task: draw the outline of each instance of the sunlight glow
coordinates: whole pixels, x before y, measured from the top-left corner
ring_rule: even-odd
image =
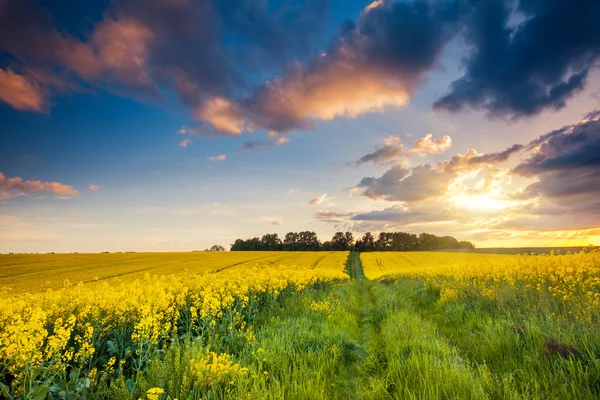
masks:
[[[489,210],[501,210],[506,208],[510,206],[510,202],[503,200],[491,198],[490,195],[485,194],[483,195],[471,195],[464,194],[453,197],[453,201],[457,207],[470,209]]]

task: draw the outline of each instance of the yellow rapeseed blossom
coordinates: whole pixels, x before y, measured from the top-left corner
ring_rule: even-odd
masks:
[[[386,276],[421,280],[425,280],[425,288],[438,286],[441,302],[457,301],[466,293],[476,293],[493,301],[504,301],[507,293],[522,293],[533,304],[546,298],[553,299],[556,310],[552,310],[554,316],[570,315],[580,319],[588,319],[593,314],[600,315],[600,252],[596,250],[589,252],[583,251],[575,254],[505,255],[446,253],[380,253],[376,252],[360,254],[367,278],[376,279]]]
[[[164,389],[160,388],[152,388],[147,391],[146,396],[148,400],[158,400],[163,393],[164,395]]]
[[[198,359],[191,360],[190,365],[191,372],[194,379],[194,385],[205,388],[209,388],[215,385],[228,383],[233,384],[236,378],[247,374],[248,369],[243,367],[239,364],[233,362],[230,355],[224,353],[220,354],[213,352],[207,352]]]
[[[128,283],[113,284],[73,285],[63,289],[5,299],[0,306],[0,358],[5,369],[15,377],[12,386],[24,385],[26,371],[41,371],[50,364],[66,372],[68,366],[79,368],[89,368],[89,360],[94,355],[97,343],[115,332],[128,332],[139,353],[177,335],[178,324],[183,313],[189,316],[191,329],[202,324],[215,328],[225,318],[232,328],[243,331],[249,329],[244,320],[243,311],[260,296],[277,296],[284,291],[296,291],[319,281],[326,282],[349,278],[343,271],[346,253],[341,253],[326,265],[315,267],[312,254],[310,263],[297,265],[254,266],[232,267],[216,273],[196,274],[186,273],[148,277]],[[105,368],[110,370],[123,365],[123,359],[117,359],[111,355]],[[93,370],[89,372],[90,379],[94,379],[100,371]],[[254,337],[250,330],[246,337],[250,342]],[[303,255],[298,254],[297,259],[301,262]],[[198,365],[196,371],[204,371]],[[124,356],[136,356],[129,353]]]

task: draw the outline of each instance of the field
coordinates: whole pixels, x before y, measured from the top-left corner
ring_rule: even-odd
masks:
[[[277,253],[257,252],[212,254],[140,254],[3,256],[2,261],[7,266],[9,257],[21,257],[22,269],[32,273],[21,281],[35,282],[35,259],[40,275],[47,264],[61,271],[60,262],[85,277],[95,272],[99,281],[33,294],[17,294],[0,306],[0,394],[7,398],[142,399],[156,400],[195,399],[594,399],[600,398],[600,252],[559,255],[505,255],[426,252],[382,253]],[[84,268],[79,257],[89,257],[90,265]],[[119,274],[118,261],[127,274]]]
[[[443,253],[449,252],[466,253],[485,254],[537,254],[546,254],[555,253],[560,251],[562,254],[571,253],[578,253],[583,250],[589,250],[590,246],[586,247],[579,246],[575,247],[537,247],[505,248],[485,248],[465,249],[443,250],[436,250]]]
[[[320,253],[308,252],[192,252],[190,253],[120,253],[98,254],[42,254],[38,255],[6,254],[0,255],[0,293],[7,295],[41,292],[47,289],[60,289],[66,284],[89,283],[104,281],[129,281],[143,278],[146,274],[155,275],[166,275],[186,271],[190,273],[202,273],[219,271],[236,266],[267,265],[316,265],[336,253],[326,252]]]
[[[431,270],[438,271],[441,269],[453,268],[461,270],[470,265],[502,266],[514,259],[512,255],[479,254],[463,253],[450,254],[442,252],[371,252],[361,254],[361,258],[366,278],[372,280],[379,279],[385,276],[409,275],[412,273],[420,273],[426,270]]]

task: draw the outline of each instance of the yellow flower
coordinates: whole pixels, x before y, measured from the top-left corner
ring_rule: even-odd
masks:
[[[148,400],[158,400],[160,396],[161,395],[165,393],[163,388],[156,387],[148,390],[146,394]]]

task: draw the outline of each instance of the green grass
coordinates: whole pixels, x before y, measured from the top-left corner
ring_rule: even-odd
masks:
[[[442,305],[436,293],[426,290],[422,280],[370,281],[364,278],[358,255],[350,255],[347,269],[353,278],[350,282],[307,288],[301,295],[291,296],[263,311],[254,322],[257,340],[238,349],[225,345],[219,350],[234,354],[239,363],[249,368],[253,373],[230,388],[191,392],[181,398],[314,399],[596,399],[600,397],[600,332],[594,327],[576,326],[547,319],[543,312],[530,310],[525,303],[522,308],[502,309],[482,298]],[[181,349],[167,349],[167,357],[158,360],[143,387],[168,387],[169,370],[173,370],[170,354]],[[326,311],[314,311],[313,304],[330,304]]]

